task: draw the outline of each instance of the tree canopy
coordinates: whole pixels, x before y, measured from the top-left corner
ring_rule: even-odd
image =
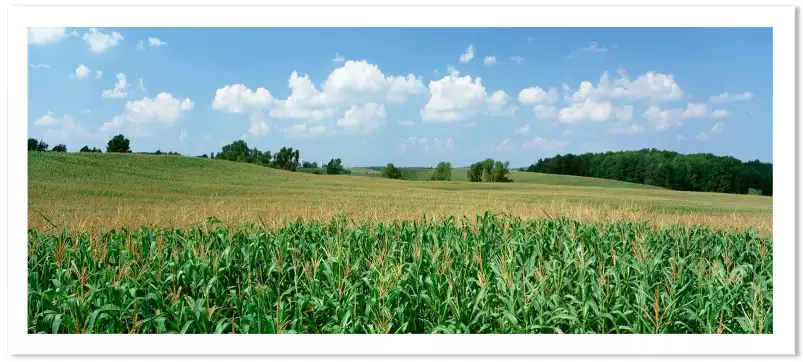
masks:
[[[43,141],[40,141],[33,138],[29,138],[28,141],[28,151],[33,151],[44,152],[48,151],[49,145]]]
[[[444,161],[438,163],[431,177],[432,180],[441,181],[451,181],[451,174],[452,168],[451,163]]]
[[[126,153],[131,153],[130,144],[130,140],[126,138],[121,134],[118,134],[108,141],[107,148],[107,152]]]
[[[526,171],[545,173],[594,177],[659,186],[673,190],[718,192],[747,194],[751,188],[754,194],[772,195],[772,164],[758,161],[743,162],[730,156],[716,156],[710,153],[685,155],[670,151],[662,151],[654,149],[644,149],[637,151],[623,151],[600,153],[587,153],[579,155],[567,154],[539,160]]]
[[[384,177],[392,179],[401,179],[402,177],[402,173],[400,169],[396,167],[393,163],[388,163],[387,165],[381,172],[382,177]]]
[[[472,182],[513,182],[508,176],[509,172],[509,162],[496,161],[490,158],[475,163],[470,166],[467,172],[468,179]]]

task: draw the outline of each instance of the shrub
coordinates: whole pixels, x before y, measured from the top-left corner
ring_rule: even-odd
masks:
[[[388,163],[386,167],[381,171],[382,177],[384,177],[392,179],[400,179],[402,178],[402,174],[400,169],[395,167],[396,166],[392,163]]]

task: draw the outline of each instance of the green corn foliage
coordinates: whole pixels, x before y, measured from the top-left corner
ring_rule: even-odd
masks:
[[[357,225],[341,217],[328,223],[291,223],[277,231],[250,224],[234,230],[225,229],[214,220],[190,229],[114,230],[99,236],[28,232],[28,333],[491,333],[772,333],[772,239],[748,230],[718,233],[705,228],[682,227],[659,229],[644,223],[592,224],[563,219],[525,221],[486,213],[473,220],[416,220],[389,224],[373,223]]]

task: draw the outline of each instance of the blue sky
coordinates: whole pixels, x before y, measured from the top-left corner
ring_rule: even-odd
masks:
[[[459,167],[487,157],[509,161],[513,167],[527,166],[540,158],[559,154],[654,148],[690,153],[704,152],[772,162],[772,28],[101,28],[38,28],[29,30],[29,136],[46,140],[51,146],[64,142],[72,152],[85,145],[103,148],[110,137],[120,132],[130,138],[133,151],[174,151],[190,155],[219,152],[222,145],[241,138],[260,149],[276,151],[284,145],[300,149],[304,160],[324,161],[338,156],[349,166],[383,165],[389,162],[405,166],[432,166],[444,159]]]

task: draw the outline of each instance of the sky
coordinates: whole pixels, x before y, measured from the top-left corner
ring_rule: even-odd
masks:
[[[243,138],[251,147],[274,151],[286,146],[300,149],[303,160],[318,162],[340,157],[347,166],[381,166],[391,162],[399,166],[433,166],[443,160],[458,168],[489,157],[510,162],[512,167],[525,167],[541,158],[562,154],[655,148],[680,152],[728,155],[744,160],[772,162],[772,28],[30,28],[28,52],[28,134],[53,146],[62,142],[73,152],[84,146],[103,148],[115,134],[125,134],[134,152],[173,151],[192,156],[219,152],[222,146]]]

